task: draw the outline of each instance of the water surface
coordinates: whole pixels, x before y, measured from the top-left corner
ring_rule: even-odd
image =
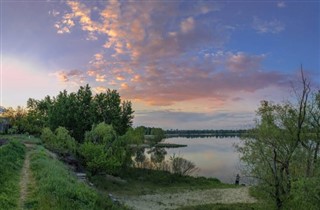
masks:
[[[220,138],[216,137],[198,138],[194,138],[176,137],[174,138],[167,138],[162,142],[168,143],[183,144],[188,145],[187,147],[173,148],[167,148],[167,157],[175,154],[193,162],[200,169],[197,173],[198,176],[215,177],[219,179],[223,182],[230,183],[234,183],[235,179],[237,173],[240,173],[239,168],[240,163],[239,158],[239,153],[235,151],[234,144],[240,143],[240,139],[237,137],[228,137]]]

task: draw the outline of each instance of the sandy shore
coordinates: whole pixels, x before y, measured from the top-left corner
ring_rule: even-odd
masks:
[[[200,190],[190,191],[186,191],[179,193],[171,193],[157,194],[137,196],[129,196],[117,197],[121,202],[130,207],[137,210],[149,210],[151,209],[156,210],[175,209],[179,207],[186,206],[191,206],[205,204],[220,203],[224,204],[237,203],[253,203],[257,200],[250,196],[248,191],[249,187],[240,187],[242,188],[218,189]]]

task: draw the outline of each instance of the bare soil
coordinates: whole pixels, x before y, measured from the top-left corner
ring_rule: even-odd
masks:
[[[129,196],[117,197],[118,200],[128,206],[136,210],[151,210],[149,209],[157,210],[174,209],[185,206],[194,206],[198,205],[219,203],[221,204],[244,203],[253,203],[257,201],[257,200],[249,195],[249,187],[241,187],[239,188],[217,189],[186,191],[179,193],[151,194],[150,195],[134,196]]]
[[[24,204],[28,195],[28,184],[29,184],[31,180],[30,161],[30,154],[29,150],[33,148],[35,146],[31,144],[25,144],[25,145],[27,148],[27,150],[25,158],[23,167],[21,173],[20,184],[19,182],[20,188],[20,194],[19,205],[19,209],[24,209]]]

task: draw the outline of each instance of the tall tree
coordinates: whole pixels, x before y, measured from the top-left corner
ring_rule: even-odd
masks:
[[[242,160],[246,163],[249,174],[259,180],[260,185],[267,191],[270,196],[275,202],[277,209],[283,208],[284,202],[288,200],[291,194],[292,186],[292,178],[301,176],[301,171],[297,170],[299,164],[299,159],[305,158],[305,151],[308,133],[309,132],[306,118],[307,114],[308,102],[310,91],[310,84],[304,75],[302,70],[301,75],[302,86],[300,92],[296,91],[297,99],[297,103],[291,103],[287,102],[282,104],[275,104],[265,101],[262,102],[257,114],[259,118],[256,127],[250,135],[243,139],[243,145],[238,148],[242,155]]]

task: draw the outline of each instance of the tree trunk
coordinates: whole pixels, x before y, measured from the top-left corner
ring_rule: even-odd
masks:
[[[320,142],[317,142],[314,153],[313,162],[313,166],[315,169],[318,157],[318,152],[320,148],[319,149],[320,145]],[[314,174],[314,169],[313,172]]]
[[[278,176],[277,167],[277,153],[275,148],[273,151],[274,155],[273,160],[273,169],[275,185],[275,197],[276,205],[277,209],[281,209],[282,205],[282,201],[280,195],[281,194],[280,191],[280,181]]]

